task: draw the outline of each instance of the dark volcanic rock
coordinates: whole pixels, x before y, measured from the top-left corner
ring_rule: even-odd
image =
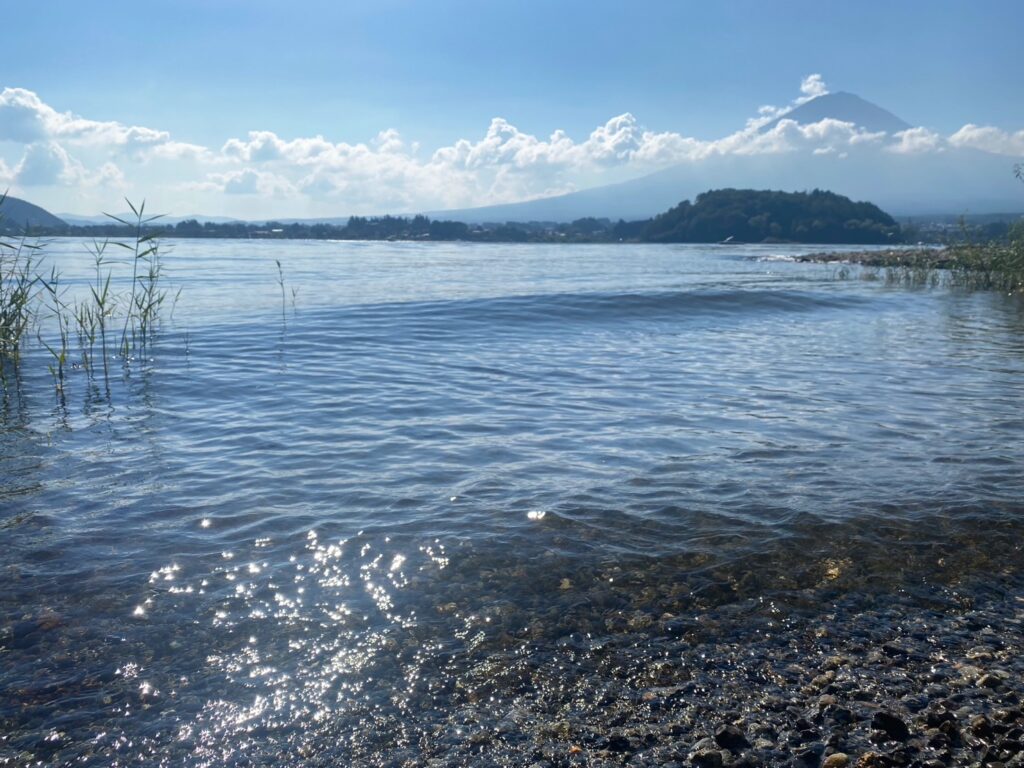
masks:
[[[715,740],[718,745],[733,752],[738,752],[751,746],[750,743],[741,729],[734,725],[726,725],[719,729],[715,734]]]
[[[893,739],[901,741],[908,739],[910,735],[909,728],[903,720],[894,714],[884,710],[882,710],[874,714],[871,723],[872,728],[883,732]]]

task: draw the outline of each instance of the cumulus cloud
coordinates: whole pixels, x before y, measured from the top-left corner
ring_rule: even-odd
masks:
[[[101,186],[124,190],[128,185],[127,180],[122,169],[112,162],[102,164],[93,175],[85,180],[90,186]]]
[[[81,180],[84,174],[81,164],[73,160],[63,147],[54,142],[44,141],[30,144],[15,171],[14,177],[17,184],[24,186],[42,186],[66,184],[74,184]]]
[[[221,150],[225,156],[247,162],[275,160],[283,156],[286,143],[279,139],[274,133],[267,131],[251,131],[247,141],[235,138],[228,140]]]
[[[168,132],[139,126],[127,126],[115,121],[98,121],[86,119],[68,112],[59,112],[43,102],[39,96],[31,91],[19,88],[5,88],[0,94],[0,139],[25,144],[30,144],[45,140],[61,140],[73,143],[102,145],[133,148],[159,144],[170,139]]]
[[[35,93],[22,89],[5,88],[0,94],[0,140],[9,141],[25,144],[30,144],[46,137],[48,131],[43,118],[44,112],[49,109]]]
[[[802,80],[800,88],[802,96],[795,101],[798,103],[804,103],[812,99],[828,94],[829,91],[823,79],[821,74],[816,73],[807,76]]]
[[[968,124],[948,138],[922,127],[888,135],[832,118],[805,125],[784,117],[787,110],[829,92],[821,74],[810,74],[800,83],[800,94],[786,107],[765,107],[740,130],[716,140],[702,140],[674,132],[649,130],[629,111],[613,117],[580,138],[558,129],[545,137],[524,132],[506,118],[494,117],[481,133],[426,152],[391,128],[366,141],[335,141],[322,135],[283,137],[270,130],[255,130],[212,147],[177,140],[164,130],[89,119],[52,108],[31,91],[9,87],[0,92],[0,148],[21,145],[17,155],[8,152],[8,166],[0,156],[0,177],[22,186],[82,186],[127,188],[131,182],[193,194],[202,192],[205,200],[288,200],[308,211],[308,206],[353,213],[393,212],[509,202],[568,192],[581,185],[607,183],[678,163],[699,163],[713,157],[804,153],[810,157],[843,159],[856,152],[879,149],[906,154],[944,151],[948,148],[969,147],[1019,156],[1024,154],[1024,133]]]
[[[943,138],[935,132],[923,127],[918,127],[895,133],[893,137],[896,141],[887,147],[889,151],[900,154],[918,154],[926,152],[942,151]]]
[[[680,162],[697,162],[714,155],[754,155],[822,149],[833,154],[851,146],[881,142],[885,133],[870,133],[852,124],[830,119],[804,126],[785,118],[766,131],[752,126],[717,141],[704,141],[674,133],[646,131],[632,114],[624,112],[594,129],[584,140],[575,141],[563,131],[555,131],[546,139],[523,132],[505,118],[494,118],[480,139],[460,139],[424,157],[396,131],[384,131],[369,143],[333,143],[322,137],[285,139],[269,131],[251,131],[246,138],[230,138],[221,149],[222,158],[274,173],[280,181],[288,180],[299,193],[323,199],[357,199],[372,209],[455,206],[519,200],[573,190],[577,178],[618,170],[636,173]],[[256,191],[256,178],[249,173],[243,188],[241,179],[227,187],[224,173],[213,178],[225,189]]]
[[[763,130],[751,127],[719,140],[707,143],[700,157],[705,157],[714,154],[730,154],[745,155],[774,154],[801,151],[812,151],[819,148],[832,149],[839,147],[880,142],[885,136],[884,132],[872,133],[851,123],[829,118],[811,124],[799,124],[795,120],[782,118],[771,129]]]
[[[21,88],[4,88],[0,93],[0,145],[22,145],[21,158],[13,169],[6,172],[8,182],[22,187],[75,186],[107,187],[122,189],[129,183],[119,162],[147,162],[151,159],[193,159],[199,161],[216,162],[213,153],[198,145],[172,141],[169,132],[142,126],[129,126],[116,121],[101,121],[89,119],[67,112],[60,112],[44,102],[35,92]]]
[[[144,160],[154,159],[177,160],[190,160],[202,162],[216,162],[218,158],[215,153],[203,146],[191,143],[168,140],[154,145],[140,158]]]
[[[38,187],[53,186],[76,187],[98,187],[103,186],[122,190],[128,185],[122,169],[112,162],[103,163],[91,169],[67,152],[65,148],[55,141],[42,141],[28,145],[20,161],[12,171],[7,172],[10,182],[21,187]]]
[[[1024,130],[1012,133],[990,126],[980,126],[973,124],[967,124],[949,137],[949,143],[957,147],[964,147],[978,149],[988,152],[1019,157],[1024,156]]]
[[[746,125],[746,130],[757,130],[784,115],[792,109],[820,96],[827,95],[829,91],[821,75],[816,73],[807,76],[801,82],[800,89],[801,95],[793,100],[790,104],[782,106],[768,105],[763,105],[759,107],[757,115],[748,119]]]
[[[294,186],[286,179],[270,172],[256,170],[251,167],[222,173],[212,173],[208,174],[205,181],[190,185],[192,189],[207,191],[215,191],[230,195],[258,195],[280,197],[295,193]]]

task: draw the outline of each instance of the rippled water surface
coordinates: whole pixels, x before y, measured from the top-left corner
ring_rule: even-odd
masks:
[[[180,241],[165,256],[170,281],[182,293],[149,359],[113,364],[109,392],[76,370],[58,402],[40,349],[28,353],[20,377],[8,376],[0,414],[0,735],[0,764],[179,765],[397,764],[469,739],[456,715],[469,709],[484,732],[513,734],[506,724],[570,709],[581,692],[579,660],[617,642],[655,662],[658,636],[674,620],[693,620],[735,604],[784,616],[821,594],[885,592],[1017,577],[1024,517],[1024,304],[1002,295],[896,290],[879,281],[837,280],[832,267],[787,262],[795,247],[546,246]],[[80,242],[55,242],[51,257],[77,291],[91,273]],[[587,692],[601,687],[602,671],[590,669]]]

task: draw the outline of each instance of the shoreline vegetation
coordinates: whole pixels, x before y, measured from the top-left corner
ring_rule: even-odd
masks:
[[[34,340],[48,353],[48,367],[58,399],[63,402],[65,382],[72,370],[82,370],[91,384],[101,381],[109,398],[111,361],[118,361],[126,370],[136,356],[144,356],[154,342],[162,320],[162,310],[169,297],[172,308],[177,299],[164,286],[159,237],[151,225],[159,217],[145,216],[145,202],[137,207],[128,201],[134,219],[115,219],[131,236],[125,240],[95,240],[86,246],[95,264],[87,295],[70,299],[60,273],[54,268],[44,270],[45,250],[40,241],[0,239],[0,393],[18,385],[21,359],[26,344]],[[111,287],[112,277],[128,285],[121,290]]]
[[[862,268],[858,276],[864,279],[882,279],[889,284],[899,284],[916,287],[939,286],[977,290],[993,290],[1015,293],[1024,292],[1024,238],[1006,243],[971,243],[931,247],[899,248],[857,251],[825,251],[795,257],[795,262],[833,264]],[[843,278],[852,276],[848,270],[838,274]]]
[[[523,242],[644,243],[786,242],[848,244],[883,244],[903,242],[906,237],[895,219],[871,203],[854,201],[831,192],[820,190],[793,193],[765,190],[723,189],[708,191],[648,220],[630,221],[588,217],[568,223],[540,222],[514,222],[475,224],[417,216],[351,216],[345,224],[289,222],[201,222],[194,218],[145,228],[164,237],[185,238],[296,239],[455,241],[514,243]],[[34,236],[127,237],[135,233],[116,218],[104,224],[73,226],[51,217],[34,225],[28,233]],[[13,218],[8,224],[8,233],[25,234],[25,227],[15,231]]]
[[[978,242],[1006,244],[1024,240],[1024,214],[993,214],[955,217],[941,216],[918,220],[908,219],[901,223],[870,202],[856,202],[830,191],[793,192],[726,188],[705,192],[649,219],[633,221],[588,217],[569,222],[529,221],[474,223],[429,218],[425,215],[354,216],[334,222],[274,221],[200,221],[195,218],[153,224],[154,217],[140,226],[109,214],[106,223],[70,224],[26,201],[0,196],[0,236],[32,239],[45,237],[128,238],[141,234],[163,238],[317,240],[508,243],[628,243],[884,245],[960,244]]]

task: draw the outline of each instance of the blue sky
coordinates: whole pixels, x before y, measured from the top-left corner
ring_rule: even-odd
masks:
[[[397,132],[405,152],[427,165],[436,149],[483,140],[493,118],[501,117],[521,133],[545,142],[559,129],[578,144],[614,117],[629,113],[643,130],[712,142],[741,129],[762,104],[785,106],[800,96],[800,81],[817,72],[831,89],[853,91],[913,123],[948,137],[967,123],[1015,132],[1024,127],[1024,2],[1011,2],[602,2],[292,2],[191,1],[124,3],[47,2],[10,4],[5,10],[5,50],[0,86],[30,92],[51,110],[98,122],[143,127],[168,135],[170,140],[218,152],[232,139],[245,140],[251,131],[269,131],[282,142],[320,136],[336,145],[377,147],[383,131]],[[166,188],[166,207],[212,206],[208,213],[308,215],[465,204],[486,187],[485,203],[585,186],[647,171],[650,164],[606,164],[541,178],[537,184],[468,185],[463,199],[428,198],[452,179],[420,183],[416,195],[358,195],[373,174],[367,165],[347,183],[339,177],[282,175],[280,185],[251,157],[192,159],[195,168],[160,169],[136,156],[127,158],[57,136],[38,136],[30,168],[61,168],[59,184],[18,183],[29,142],[13,142],[0,119],[0,154],[12,191],[54,207],[88,213],[126,192]],[[232,198],[223,196],[230,174],[249,173]],[[409,176],[394,169],[396,185]],[[284,153],[295,162],[295,146]]]

